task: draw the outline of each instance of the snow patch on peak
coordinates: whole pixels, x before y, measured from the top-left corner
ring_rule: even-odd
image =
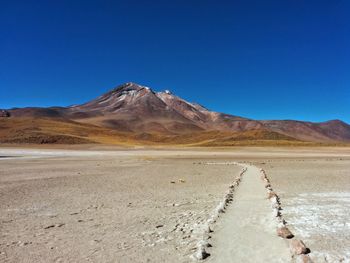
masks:
[[[133,82],[128,82],[124,84],[124,87],[128,88],[137,89],[145,89],[149,91],[151,91],[151,88],[150,88],[146,86],[141,85]]]
[[[166,90],[163,92],[169,95],[173,94],[168,90]]]
[[[139,91],[133,90],[126,90],[128,91],[124,91],[120,94],[125,95],[134,95]]]

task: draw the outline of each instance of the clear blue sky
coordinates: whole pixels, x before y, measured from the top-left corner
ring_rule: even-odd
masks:
[[[152,1],[138,0],[118,1],[38,0],[8,1],[0,0],[0,108],[35,106],[69,105],[87,101],[122,83],[130,81],[149,86],[157,90],[168,89],[187,100],[197,102],[213,110],[258,119],[293,119],[319,121],[338,118],[350,123],[350,1],[331,0],[327,1],[317,0],[234,1],[200,0]]]

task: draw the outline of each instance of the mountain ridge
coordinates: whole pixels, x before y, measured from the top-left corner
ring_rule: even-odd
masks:
[[[15,108],[2,111],[2,119],[7,118],[11,119],[20,118],[41,118],[91,125],[116,132],[128,133],[135,138],[143,134],[143,138],[161,138],[158,136],[183,136],[187,134],[196,134],[217,131],[222,133],[219,137],[223,140],[223,134],[228,133],[234,133],[237,138],[248,138],[254,140],[253,133],[248,131],[266,131],[261,133],[256,132],[257,140],[261,137],[281,139],[291,138],[297,141],[324,142],[350,142],[350,125],[340,120],[336,119],[323,122],[313,122],[290,120],[255,120],[243,117],[212,111],[197,103],[189,102],[175,95],[168,90],[157,92],[148,87],[131,82],[128,82],[118,86],[96,98],[81,104],[64,107],[37,107]],[[248,133],[248,136],[239,137],[236,133]]]

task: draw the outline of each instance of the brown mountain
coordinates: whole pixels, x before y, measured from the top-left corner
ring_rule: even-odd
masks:
[[[188,102],[174,95],[170,91],[155,92],[150,88],[133,83],[125,83],[95,99],[83,104],[66,107],[34,108],[36,107],[10,109],[2,112],[0,116],[0,123],[2,130],[0,134],[0,142],[17,142],[34,141],[36,137],[50,142],[49,138],[56,136],[54,141],[72,143],[69,141],[84,142],[99,142],[116,141],[112,138],[118,138],[118,141],[130,141],[130,143],[144,142],[152,142],[219,145],[230,145],[231,141],[277,140],[285,141],[342,142],[350,142],[350,126],[342,121],[336,120],[320,123],[305,122],[288,120],[280,121],[259,121],[211,111],[198,104]],[[65,126],[58,134],[54,129],[47,129],[47,122],[53,122],[60,127]],[[37,127],[41,132],[28,127],[28,122],[36,123]],[[96,134],[103,134],[104,141],[98,140]],[[66,136],[62,139],[57,139],[60,136]],[[10,133],[11,129],[17,133]],[[13,134],[17,134],[14,141]],[[107,136],[111,138],[106,141]]]
[[[346,142],[350,141],[350,125],[346,124],[346,123],[339,120],[333,120],[325,122],[315,123],[311,122],[307,122],[288,120],[273,120],[271,121],[261,121],[265,127],[272,131],[278,132],[278,133],[290,136],[303,141],[311,141],[324,142],[339,141]]]

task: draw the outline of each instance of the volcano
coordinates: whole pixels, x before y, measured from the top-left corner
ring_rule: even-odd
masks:
[[[132,143],[139,141],[146,142],[192,144],[199,143],[223,145],[242,140],[249,141],[265,140],[276,141],[341,142],[350,142],[350,126],[338,119],[320,123],[289,120],[273,120],[259,121],[242,117],[211,111],[199,104],[189,102],[173,94],[169,91],[156,92],[148,87],[129,82],[115,88],[95,99],[83,104],[66,107],[52,107],[46,108],[32,107],[3,110],[0,119],[1,130],[0,135],[0,142],[36,142],[35,137],[40,138],[39,144],[45,137],[51,143],[51,137],[60,138],[59,142],[65,143],[67,138],[68,143],[99,142],[107,142],[96,138],[111,138],[107,141],[128,141]],[[50,125],[58,127],[68,127],[66,132],[49,129]]]

